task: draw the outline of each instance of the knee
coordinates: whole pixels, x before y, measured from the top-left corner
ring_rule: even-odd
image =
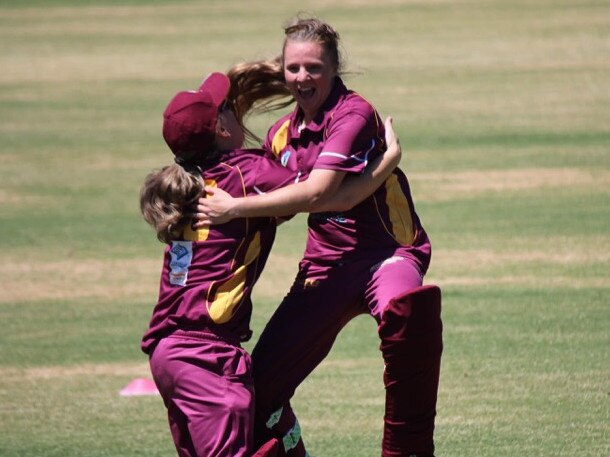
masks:
[[[406,355],[412,352],[417,352],[420,356],[427,353],[430,355],[442,353],[441,289],[434,285],[427,285],[412,290],[391,300],[384,310],[378,330],[381,341],[381,349],[386,360],[398,355]]]

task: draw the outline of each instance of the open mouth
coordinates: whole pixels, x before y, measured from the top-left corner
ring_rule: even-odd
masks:
[[[303,99],[307,99],[312,98],[315,92],[315,89],[313,88],[302,88],[298,90],[298,92],[299,96]]]

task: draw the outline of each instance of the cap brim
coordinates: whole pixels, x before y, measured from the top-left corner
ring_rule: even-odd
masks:
[[[207,76],[203,81],[199,88],[199,91],[208,93],[216,106],[220,106],[227,96],[230,86],[230,82],[228,78],[224,73],[214,72]]]

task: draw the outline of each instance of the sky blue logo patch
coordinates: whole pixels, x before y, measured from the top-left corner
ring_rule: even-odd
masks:
[[[288,161],[291,154],[291,151],[288,150],[284,152],[281,157],[281,162],[282,166],[286,167]]]

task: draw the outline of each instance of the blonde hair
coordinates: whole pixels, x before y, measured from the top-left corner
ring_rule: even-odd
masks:
[[[231,84],[227,100],[246,136],[251,141],[261,142],[259,138],[245,126],[245,118],[250,114],[266,112],[284,108],[290,105],[294,101],[286,85],[284,74],[282,49],[282,54],[272,59],[243,62],[235,65],[226,72]],[[342,59],[339,49],[339,35],[331,26],[317,18],[299,16],[290,23],[284,27],[285,38],[283,45],[284,50],[288,41],[312,41],[320,44],[328,54],[337,74],[341,74],[343,67]]]
[[[202,170],[210,167],[219,160],[219,151],[215,151],[202,158],[195,154],[187,159],[152,172],[147,176],[140,192],[140,209],[145,221],[153,227],[159,240],[165,243],[181,239],[184,228],[190,221],[189,214],[204,190]],[[228,70],[227,75],[231,84],[226,100],[249,141],[261,142],[259,138],[245,126],[245,118],[250,114],[271,111],[287,107],[294,101],[286,85],[284,75],[283,54],[271,60],[259,60],[237,64]],[[338,75],[343,67],[339,47],[339,34],[329,25],[314,17],[299,16],[284,28],[285,36],[283,50],[289,41],[312,41],[320,44],[328,54]]]
[[[283,62],[283,53],[289,41],[314,42],[320,44],[327,54],[337,74],[341,74],[343,67],[343,62],[341,53],[339,47],[340,37],[337,31],[327,23],[315,17],[310,17],[300,14],[288,24],[284,28],[285,37],[282,50],[282,64]]]
[[[157,238],[162,242],[169,244],[174,240],[180,240],[184,229],[191,219],[188,215],[203,192],[204,184],[200,169],[196,167],[187,167],[183,165],[173,164],[150,173],[146,178],[140,192],[140,210],[144,219],[156,232]]]
[[[285,83],[281,59],[280,56],[270,60],[260,60],[236,64],[226,72],[231,84],[227,99],[236,118],[249,140],[259,142],[262,140],[245,126],[245,118],[250,114],[266,112],[284,108],[294,101]]]

